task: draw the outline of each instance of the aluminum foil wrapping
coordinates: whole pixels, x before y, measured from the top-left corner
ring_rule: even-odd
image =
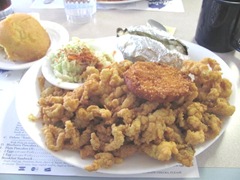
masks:
[[[162,62],[168,64],[177,68],[181,68],[182,65],[182,61],[188,59],[187,51],[187,47],[178,40],[171,36],[166,32],[153,28],[146,26],[136,26],[125,29],[123,33],[118,32],[119,37],[117,39],[117,45],[119,49],[123,54],[124,58],[133,61],[133,62],[137,61],[141,61]]]

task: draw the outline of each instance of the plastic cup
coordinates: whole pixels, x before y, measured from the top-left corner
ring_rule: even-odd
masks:
[[[93,17],[96,12],[96,0],[64,0],[64,7],[67,19],[69,22],[77,24],[82,24],[90,22],[93,18]]]

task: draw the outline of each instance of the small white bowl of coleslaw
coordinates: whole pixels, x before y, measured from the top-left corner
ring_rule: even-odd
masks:
[[[48,56],[44,59],[42,66],[42,73],[47,81],[55,86],[65,89],[72,90],[80,86],[84,83],[86,76],[85,72],[87,68],[91,67],[95,67],[95,68],[100,70],[101,68],[106,67],[110,65],[114,62],[119,62],[124,60],[122,53],[116,47],[105,45],[106,43],[102,40],[82,40],[75,37],[69,42],[53,52]]]

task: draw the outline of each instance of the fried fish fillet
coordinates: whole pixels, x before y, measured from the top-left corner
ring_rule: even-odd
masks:
[[[147,62],[139,61],[135,63],[123,74],[125,82],[129,90],[139,97],[145,99],[149,101],[158,101],[164,103],[173,101],[177,99],[182,96],[186,95],[189,91],[189,87],[191,83],[190,77],[184,74],[179,70],[171,66],[165,64],[161,64],[152,62]]]

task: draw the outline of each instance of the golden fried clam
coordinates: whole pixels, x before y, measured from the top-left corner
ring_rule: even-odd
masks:
[[[195,152],[194,147],[216,137],[221,132],[221,124],[225,121],[223,117],[230,116],[234,113],[235,107],[228,103],[228,99],[231,94],[231,82],[222,77],[220,66],[214,59],[206,58],[199,62],[189,60],[184,62],[182,69],[177,72],[190,77],[186,79],[188,90],[171,101],[163,101],[158,99],[149,101],[147,98],[135,94],[127,84],[124,75],[130,69],[134,67],[134,63],[126,60],[119,63],[115,63],[101,70],[97,70],[88,77],[83,86],[71,91],[64,90],[56,87],[50,87],[43,89],[39,100],[40,112],[39,120],[43,123],[43,132],[47,146],[50,150],[59,151],[63,149],[67,149],[78,152],[83,159],[93,157],[94,161],[84,168],[89,171],[95,171],[101,168],[109,168],[116,164],[120,163],[126,158],[138,152],[141,152],[155,159],[165,162],[174,159],[186,166],[191,166]]]

